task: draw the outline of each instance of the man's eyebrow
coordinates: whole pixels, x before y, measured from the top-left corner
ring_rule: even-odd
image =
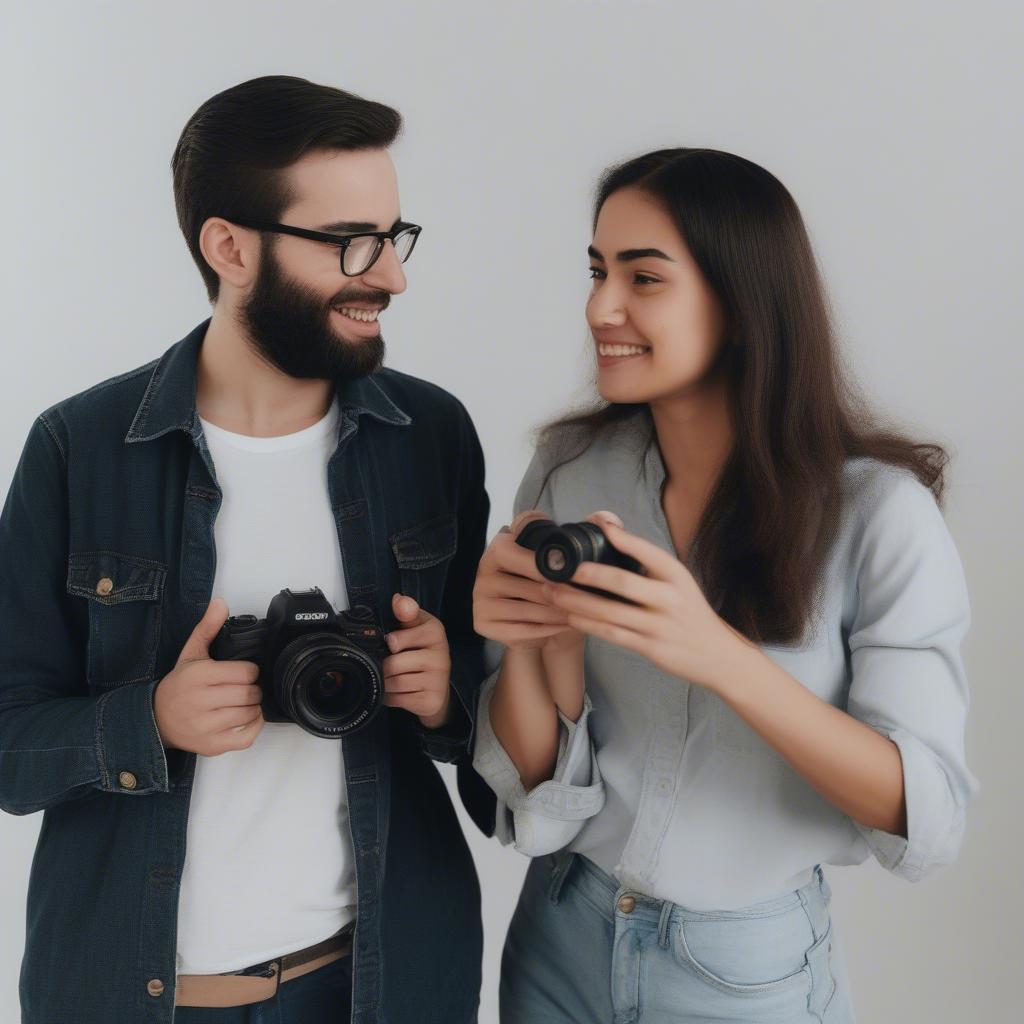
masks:
[[[625,249],[615,255],[620,262],[626,262],[647,257],[660,258],[670,262],[676,262],[673,258],[656,248]],[[604,258],[598,250],[591,245],[588,249],[588,254],[594,259],[604,263]]]
[[[376,223],[370,222],[348,221],[338,221],[315,229],[324,233],[340,234],[366,232],[374,232],[380,230]],[[400,216],[391,227],[393,227],[402,221]]]

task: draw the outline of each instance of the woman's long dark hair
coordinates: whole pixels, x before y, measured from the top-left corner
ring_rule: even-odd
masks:
[[[692,551],[694,571],[710,603],[729,624],[757,643],[791,643],[800,640],[814,608],[824,563],[841,515],[841,475],[846,459],[865,455],[910,470],[941,502],[948,454],[940,444],[919,442],[877,424],[860,394],[850,383],[841,362],[818,269],[798,207],[786,188],[765,169],[739,156],[716,150],[680,148],[655,151],[609,168],[598,182],[593,223],[609,195],[628,186],[644,191],[667,211],[724,311],[726,326],[721,363],[734,416],[736,441],[699,522]],[[648,405],[607,404],[548,423],[540,432],[540,443],[575,438],[570,459],[583,453],[598,433],[629,417],[650,415]]]

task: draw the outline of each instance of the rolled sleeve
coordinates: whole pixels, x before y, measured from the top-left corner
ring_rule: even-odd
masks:
[[[979,785],[966,766],[964,739],[969,692],[960,646],[971,619],[965,576],[953,540],[931,492],[906,471],[890,470],[859,535],[856,612],[850,631],[851,681],[847,711],[896,743],[901,755],[907,815],[907,838],[854,823],[880,864],[897,876],[914,882],[955,860],[964,837],[967,807]]]
[[[499,668],[484,682],[479,700],[474,768],[496,794],[498,804],[495,822],[495,835],[504,845],[513,844],[517,850],[531,857],[549,853],[564,847],[579,833],[585,821],[600,812],[605,800],[604,786],[588,726],[592,705],[585,693],[581,717],[575,723],[559,711],[559,737],[557,757],[552,777],[527,791],[513,762],[496,737],[490,721],[490,702],[499,674]]]

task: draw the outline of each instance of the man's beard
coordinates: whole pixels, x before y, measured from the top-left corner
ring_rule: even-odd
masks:
[[[382,336],[347,340],[339,336],[332,323],[332,308],[342,305],[343,301],[366,302],[386,308],[390,294],[382,291],[343,291],[329,301],[285,276],[270,246],[266,246],[255,283],[250,294],[238,308],[237,322],[257,352],[280,371],[294,378],[309,379],[360,378],[375,372],[383,364],[385,345]]]

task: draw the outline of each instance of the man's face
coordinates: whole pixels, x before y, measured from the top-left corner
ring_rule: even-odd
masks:
[[[281,234],[268,236],[270,243],[262,251],[256,280],[238,307],[238,323],[256,351],[280,371],[293,377],[326,379],[361,377],[376,371],[384,361],[385,345],[376,316],[389,305],[390,296],[405,291],[406,279],[391,242],[387,242],[376,262],[359,277],[346,277],[340,270],[340,247]],[[360,230],[388,230],[399,218],[400,211],[395,167],[386,150],[318,151],[308,154],[286,171],[294,199],[278,218],[280,223],[335,234],[347,234]]]

